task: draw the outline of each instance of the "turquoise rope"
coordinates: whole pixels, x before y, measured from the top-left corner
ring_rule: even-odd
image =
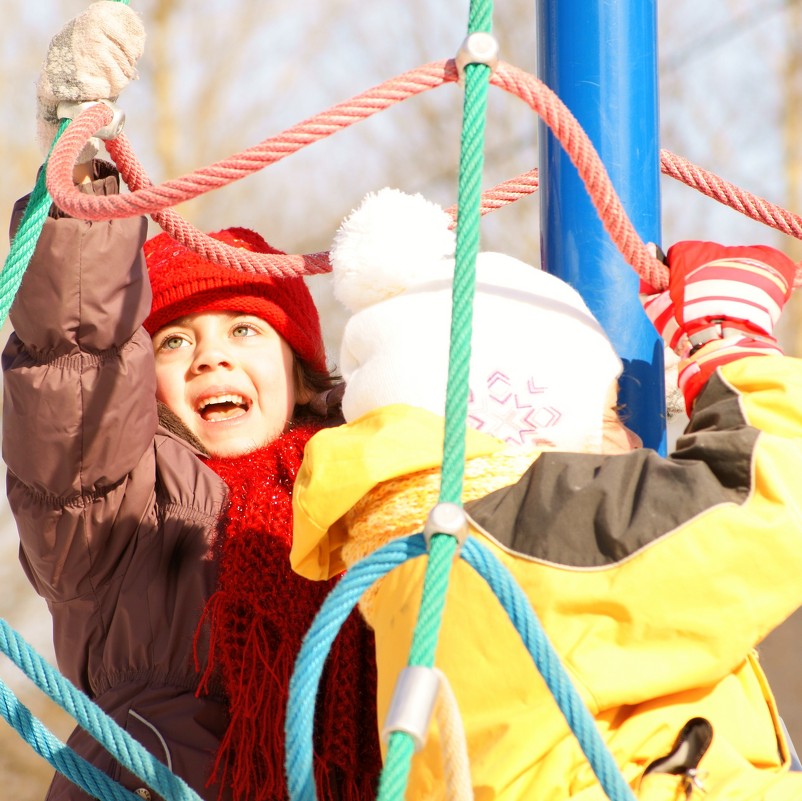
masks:
[[[461,504],[462,497],[469,388],[469,376],[476,258],[479,248],[480,233],[481,185],[484,163],[484,135],[490,68],[481,64],[468,64],[465,68],[465,88],[458,183],[458,212],[456,233],[455,269],[452,296],[452,318],[445,414],[444,448],[440,502]],[[491,33],[492,3],[479,0],[470,4],[468,33]]]
[[[424,535],[418,534],[390,542],[350,568],[325,600],[307,633],[298,656],[290,685],[286,725],[286,765],[290,801],[315,801],[316,797],[312,768],[314,710],[323,666],[338,631],[364,592],[393,569],[408,560],[426,554]],[[542,676],[608,798],[612,801],[635,801],[634,795],[621,774],[595,723],[548,639],[530,603],[510,572],[486,547],[473,537],[468,537],[459,555],[484,578],[508,615]]]
[[[40,756],[46,760],[57,770],[91,796],[116,801],[141,801],[140,797],[124,789],[101,771],[79,756],[49,731],[16,697],[8,686],[0,679],[0,714]]]
[[[290,684],[285,729],[286,742],[285,761],[289,801],[317,801],[313,769],[313,731],[316,700],[324,663],[334,640],[344,622],[365,590],[396,567],[408,560],[426,554],[426,548],[422,536],[395,539],[351,567],[326,598],[305,637],[297,658]]]
[[[9,311],[31,259],[52,203],[52,199],[46,188],[47,159],[39,174],[14,238],[0,275],[0,326],[6,322]],[[69,123],[69,120],[63,120],[54,139],[52,148]]]
[[[461,557],[483,577],[507,613],[542,676],[608,798],[612,801],[635,801],[635,797],[600,734],[593,718],[575,688],[559,657],[553,648],[530,602],[507,568],[477,539],[469,537],[463,547]]]
[[[435,654],[453,559],[457,546],[457,540],[450,535],[436,534],[431,539],[423,586],[423,592],[410,651],[409,666],[433,667]],[[412,737],[406,732],[396,731],[389,735],[385,761],[380,777],[377,801],[404,800],[411,764],[415,746]]]
[[[201,801],[200,797],[180,778],[176,776],[96,705],[90,699],[43,659],[5,620],[0,619],[0,650],[14,662],[36,686],[64,709],[118,761],[128,770],[169,801]],[[64,773],[70,780],[82,786],[73,774]],[[9,713],[15,720],[19,719],[12,708]],[[37,750],[40,744],[28,741]],[[68,760],[70,769],[73,765],[72,760]]]

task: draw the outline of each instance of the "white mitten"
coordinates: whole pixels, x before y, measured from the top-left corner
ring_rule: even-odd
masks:
[[[98,0],[64,26],[52,39],[37,85],[37,139],[42,155],[47,155],[59,128],[58,105],[62,102],[79,102],[99,100],[115,100],[131,79],[137,78],[135,66],[144,49],[145,31],[139,16],[124,3],[113,0]],[[91,160],[100,148],[100,141],[93,137],[85,146],[78,159],[79,163]]]

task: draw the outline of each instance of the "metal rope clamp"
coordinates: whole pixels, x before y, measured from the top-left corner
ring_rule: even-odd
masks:
[[[98,100],[78,102],[64,101],[58,104],[57,115],[59,119],[68,119],[73,120],[90,107],[99,104],[107,106],[113,113],[111,122],[96,131],[92,136],[105,140],[115,139],[123,130],[125,122],[125,112],[110,100],[100,99]]]
[[[422,666],[408,666],[400,672],[385,723],[381,733],[383,741],[387,742],[391,733],[402,732],[411,737],[416,753],[424,746],[437,700],[440,686],[440,674],[436,669]]]
[[[725,320],[712,320],[709,326],[692,334],[688,338],[692,347],[690,353],[692,354],[710,342],[734,338],[749,338],[772,345],[777,345],[774,337],[757,334],[742,328],[727,325]]]
[[[485,32],[476,32],[469,35],[464,41],[455,58],[455,64],[458,75],[458,83],[464,86],[465,76],[465,70],[468,64],[484,64],[490,68],[491,73],[495,71],[498,64],[500,51],[498,42],[492,34]]]
[[[444,534],[452,536],[458,541],[458,550],[463,544],[469,535],[469,528],[468,519],[462,506],[456,503],[440,502],[429,512],[423,531],[428,550],[432,537],[436,534]]]

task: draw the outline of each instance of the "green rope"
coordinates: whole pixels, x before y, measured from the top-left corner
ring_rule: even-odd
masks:
[[[47,160],[39,173],[22,218],[12,242],[9,252],[0,275],[0,327],[6,321],[9,311],[31,259],[52,203],[52,199],[46,188],[46,174]],[[63,120],[54,139],[51,150],[68,125],[70,120]]]
[[[477,32],[490,33],[492,30],[492,20],[493,8],[491,0],[484,2],[481,1],[477,2],[472,2],[469,9],[468,32],[469,34]]]
[[[414,753],[414,741],[407,733],[396,731],[391,733],[388,739],[387,754],[380,778],[377,801],[403,801],[408,781],[411,760]]]
[[[452,294],[452,315],[448,378],[446,395],[443,461],[439,501],[460,504],[464,478],[465,444],[469,390],[469,374],[476,258],[478,253],[485,122],[490,70],[485,64],[468,64],[465,68],[465,90],[458,187],[458,213],[456,235],[455,271]],[[452,535],[434,533],[430,543],[421,604],[410,650],[409,666],[433,667],[452,565],[458,542]],[[379,785],[378,801],[400,801],[405,797],[414,745],[411,735],[397,731],[390,734],[386,758]],[[492,0],[478,0],[471,3],[468,34],[491,31]]]
[[[44,164],[38,175],[36,182],[0,274],[0,327],[4,324],[8,316],[9,311],[31,259],[52,203],[52,199],[46,188],[46,178],[47,162],[50,153],[70,121],[62,120]],[[111,0],[128,5],[130,0]]]
[[[456,539],[450,535],[436,534],[431,540],[424,579],[422,600],[411,647],[409,662],[411,666],[433,667],[435,653],[453,558],[457,545]],[[411,760],[414,753],[414,741],[406,732],[393,732],[388,739],[387,755],[380,779],[377,801],[401,801],[405,796]]]
[[[483,64],[468,64],[465,69],[465,88],[458,188],[455,270],[452,299],[451,339],[445,413],[444,451],[439,502],[461,503],[464,470],[466,425],[469,391],[469,373],[476,258],[479,248],[480,231],[481,186],[484,163],[484,133],[490,70]],[[468,34],[479,32],[490,33],[492,26],[492,0],[479,0],[470,4]]]
[[[459,181],[456,256],[452,303],[451,342],[445,412],[444,448],[440,502],[461,503],[464,471],[466,424],[468,406],[473,302],[475,291],[475,264],[479,246],[479,229],[483,160],[485,114],[490,71],[486,65],[470,64],[466,66],[465,88],[465,103]]]

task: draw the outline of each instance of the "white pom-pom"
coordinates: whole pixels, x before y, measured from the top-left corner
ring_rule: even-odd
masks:
[[[441,207],[418,194],[410,195],[395,189],[386,188],[374,193],[368,194],[357,209],[342,222],[329,253],[334,275],[334,294],[350,311],[355,312],[372,304],[395,296],[414,286],[453,275],[455,237],[450,228],[451,218]]]

